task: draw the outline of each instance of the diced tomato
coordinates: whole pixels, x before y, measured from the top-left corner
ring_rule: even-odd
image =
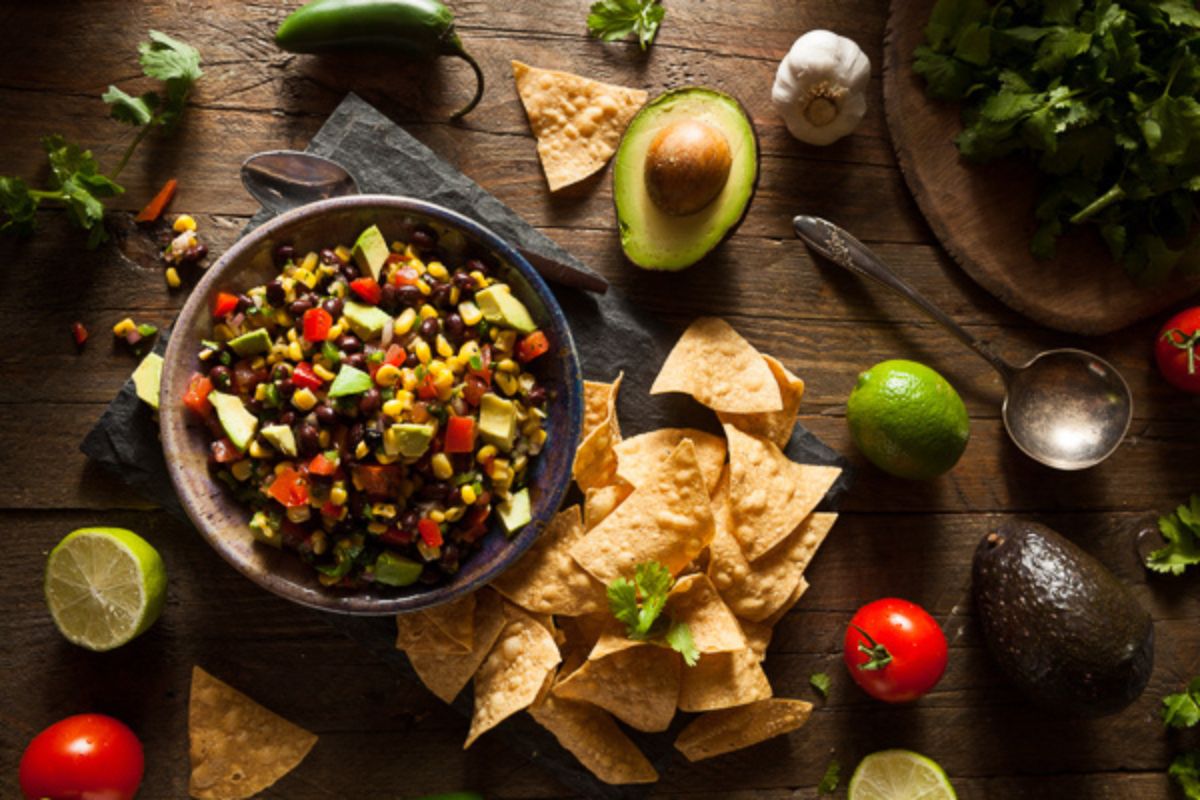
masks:
[[[421,424],[427,421],[431,418],[427,404],[423,402],[416,402],[413,406],[409,413],[411,421],[417,424]]]
[[[468,375],[463,388],[463,398],[470,406],[477,407],[480,405],[483,396],[487,393],[489,388],[487,383],[481,378],[475,375]]]
[[[81,348],[88,339],[89,333],[86,327],[80,322],[73,322],[70,327],[72,337],[74,342],[77,347]]]
[[[222,438],[214,441],[211,445],[211,453],[213,458],[217,463],[224,464],[231,463],[240,459],[241,455],[240,451],[236,448],[228,438]]]
[[[473,542],[485,534],[487,530],[486,523],[491,511],[490,505],[478,500],[476,505],[469,511],[463,523],[461,538],[468,542]]]
[[[309,499],[309,493],[306,479],[295,469],[289,467],[276,474],[275,478],[268,488],[268,494],[289,509],[307,504]]]
[[[343,510],[344,506],[340,506],[334,505],[331,501],[327,501],[322,507],[320,513],[324,516],[334,519],[340,518]]]
[[[407,355],[405,348],[397,344],[393,344],[388,347],[385,356],[384,363],[399,367],[405,362]]]
[[[308,471],[312,474],[322,476],[331,476],[338,470],[338,460],[328,459],[324,453],[318,453],[310,462],[308,466]]]
[[[391,281],[395,286],[414,285],[418,282],[419,274],[414,268],[405,266],[395,271],[392,276]]]
[[[378,537],[382,543],[394,546],[406,546],[412,543],[415,535],[410,531],[405,531],[395,528],[390,528]]]
[[[333,323],[332,315],[322,307],[317,307],[306,310],[303,316],[303,334],[305,339],[311,342],[322,342],[326,340]]]
[[[363,300],[369,304],[376,305],[380,302],[382,295],[382,289],[374,278],[364,277],[351,281],[350,286],[351,290]]]
[[[424,378],[417,388],[417,393],[420,398],[427,400],[436,398],[438,393],[432,374],[426,373]]]
[[[475,439],[475,420],[471,417],[454,416],[449,419],[447,424],[443,449],[447,453],[468,453],[473,451]]]
[[[299,362],[293,370],[292,379],[295,386],[299,388],[317,389],[322,385],[323,381],[313,370],[312,366],[306,362]]]
[[[207,376],[197,373],[192,375],[188,388],[183,399],[184,405],[199,417],[204,419],[212,413],[212,406],[208,399],[209,394],[213,391],[213,383]]]
[[[238,299],[235,295],[225,292],[219,292],[214,299],[212,312],[213,318],[222,318],[227,316],[236,310],[238,303]]]
[[[375,497],[384,498],[394,497],[399,488],[403,477],[400,468],[395,465],[358,465],[353,467],[352,478],[354,484],[367,494]]]
[[[539,330],[529,334],[521,339],[517,344],[516,353],[518,360],[524,363],[531,361],[549,351],[549,342],[545,334]]]
[[[425,544],[430,547],[440,547],[443,543],[443,537],[438,523],[428,518],[423,518],[418,523],[418,532]]]

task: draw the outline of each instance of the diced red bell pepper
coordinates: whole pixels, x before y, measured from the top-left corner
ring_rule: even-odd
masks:
[[[224,464],[231,463],[240,459],[241,455],[240,451],[236,448],[228,438],[222,438],[212,442],[210,450],[213,458],[217,463]]]
[[[318,453],[310,462],[308,466],[308,471],[312,474],[320,476],[331,476],[338,470],[338,461],[336,460],[327,458],[324,453]]]
[[[308,503],[309,493],[306,479],[296,470],[289,467],[276,474],[275,478],[268,488],[269,495],[288,508],[302,506]]]
[[[236,310],[238,303],[238,299],[236,295],[225,292],[219,292],[214,299],[212,312],[213,318],[223,318],[231,314]]]
[[[438,523],[428,518],[423,518],[418,523],[418,532],[425,544],[430,547],[440,547],[443,543],[443,537]]]
[[[138,214],[135,218],[136,223],[147,223],[156,221],[161,215],[173,197],[177,187],[177,180],[173,178],[168,180],[154,197]]]
[[[471,542],[475,541],[485,534],[487,530],[486,523],[491,512],[490,504],[483,502],[482,497],[469,511],[463,523],[461,537],[464,541]]]
[[[529,334],[521,339],[517,344],[516,353],[518,360],[525,364],[548,352],[550,346],[546,335],[540,330]]]
[[[374,278],[368,277],[363,277],[351,281],[350,286],[351,290],[364,301],[372,305],[376,305],[380,302],[382,295],[382,289]]]
[[[399,367],[405,362],[407,355],[405,348],[397,344],[393,344],[388,347],[385,356],[384,363]]]
[[[294,385],[298,388],[318,389],[323,383],[322,379],[314,372],[312,366],[307,362],[300,362],[295,367],[293,371],[292,378]]]
[[[471,417],[454,416],[449,418],[446,429],[443,450],[447,453],[468,453],[473,451],[475,440],[475,420]]]
[[[303,316],[303,335],[306,340],[312,342],[322,342],[326,340],[333,323],[332,315],[322,307],[317,307],[306,310]]]
[[[414,538],[412,531],[406,531],[395,528],[389,528],[379,536],[381,542],[385,544],[398,547],[402,547],[411,544]]]
[[[85,326],[78,321],[71,324],[70,330],[74,342],[77,348],[81,348],[88,339],[89,333]]]
[[[418,282],[420,275],[414,268],[406,266],[395,271],[392,276],[391,281],[395,286],[414,285]]]
[[[333,519],[337,519],[341,516],[344,506],[339,506],[335,505],[330,501],[326,501],[319,512],[324,516]]]
[[[420,398],[426,400],[437,398],[437,388],[431,373],[427,373],[417,388],[417,393]]]
[[[355,485],[368,495],[379,498],[393,498],[399,489],[403,478],[402,472],[397,465],[358,465],[353,467],[352,478]]]
[[[213,389],[212,381],[206,376],[196,373],[191,378],[183,399],[184,405],[200,418],[206,418],[212,413],[212,406],[208,398]]]

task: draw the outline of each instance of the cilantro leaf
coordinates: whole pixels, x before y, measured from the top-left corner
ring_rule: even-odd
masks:
[[[1200,800],[1200,752],[1192,751],[1175,756],[1168,769],[1168,775],[1175,779],[1182,789],[1185,796],[1191,800]]]
[[[817,788],[818,794],[833,794],[836,790],[839,784],[840,778],[840,763],[835,759],[830,761],[820,782]]]
[[[821,672],[810,674],[809,682],[815,691],[820,694],[823,698],[828,697],[829,690],[831,685],[831,680],[828,674]]]
[[[149,41],[139,44],[140,62],[146,75],[164,82],[184,81],[191,85],[204,74],[200,68],[201,58],[199,52],[193,47],[158,31],[152,30],[148,33]]]
[[[591,5],[587,19],[588,33],[604,41],[614,41],[622,39],[631,34],[636,34],[642,50],[646,50],[655,38],[659,27],[665,15],[665,8],[655,0],[599,0]]]
[[[637,591],[635,585],[627,579],[621,577],[612,581],[608,586],[606,591],[610,609],[614,616],[631,631],[637,630],[640,611],[637,599]]]
[[[617,619],[626,625],[628,638],[643,640],[651,636],[652,630],[664,607],[672,582],[670,572],[658,562],[649,562],[636,565],[634,579],[631,583],[627,578],[617,578],[607,586],[607,595],[611,611]]]
[[[1146,560],[1146,567],[1158,572],[1181,575],[1188,566],[1200,564],[1200,495],[1193,495],[1188,504],[1179,506],[1174,513],[1159,518],[1158,527],[1167,545],[1151,553]]]
[[[110,105],[110,115],[118,121],[135,126],[142,126],[149,125],[154,117],[154,110],[158,104],[158,95],[150,91],[140,97],[134,97],[115,86],[110,85],[108,89],[102,96],[102,100]]]
[[[0,217],[0,234],[11,233],[22,236],[32,235],[36,227],[36,210],[39,202],[31,193],[24,181],[17,177],[0,177],[0,208],[3,212],[3,217]]]
[[[689,628],[686,623],[673,622],[666,633],[665,640],[670,647],[681,654],[686,665],[693,668],[698,662],[700,654],[695,644]]]
[[[1162,720],[1167,726],[1180,729],[1193,727],[1200,722],[1200,678],[1194,678],[1189,684],[1185,692],[1169,695],[1163,699]]]

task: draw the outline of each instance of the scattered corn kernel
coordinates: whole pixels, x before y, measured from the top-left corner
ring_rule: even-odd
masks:
[[[436,350],[439,356],[443,358],[451,358],[454,354],[454,349],[447,339],[440,333],[436,336]]]
[[[375,456],[376,460],[381,464],[386,465],[391,464],[398,460],[400,456],[398,455],[390,455],[381,449],[376,451]]]
[[[469,273],[470,275],[475,281],[478,288],[485,288],[487,285],[487,280],[481,271],[476,270]]]
[[[452,464],[448,456],[444,453],[436,453],[431,460],[431,465],[434,475],[441,480],[447,480],[451,478],[454,472]]]
[[[305,256],[300,265],[299,269],[310,273],[318,267],[318,254],[315,252],[308,252]]]
[[[243,482],[249,478],[252,472],[252,463],[248,460],[241,460],[231,465],[230,469],[231,473],[236,480]]]
[[[370,454],[370,450],[365,441],[360,441],[356,447],[355,452],[355,457],[361,460],[366,458]]]
[[[287,516],[290,521],[298,524],[308,521],[311,515],[311,510],[309,506],[305,505],[288,507],[287,512]],[[314,553],[317,553],[314,541],[313,546]]]
[[[394,334],[402,336],[406,334],[412,329],[417,317],[416,311],[412,308],[408,306],[397,318],[394,325]]]
[[[331,503],[336,506],[342,506],[347,502],[348,494],[344,486],[339,482],[331,488],[329,498]]]
[[[394,365],[385,363],[377,371],[375,377],[375,382],[379,385],[385,387],[394,387],[401,377],[401,370]]]
[[[261,402],[266,400],[268,383],[260,383],[255,387],[254,400]]]
[[[259,440],[255,439],[250,442],[247,453],[253,458],[260,459],[265,459],[269,458],[273,455],[273,451],[261,444]]]
[[[385,533],[388,527],[384,522],[373,521],[367,524],[367,528],[368,532],[377,535]]]
[[[439,524],[446,521],[446,517],[445,513],[439,510],[435,509],[429,512],[428,517],[435,522]]]
[[[197,225],[193,217],[187,214],[181,214],[175,218],[172,228],[177,233],[182,233],[188,231],[196,231]]]
[[[373,516],[381,517],[387,519],[393,519],[396,515],[396,509],[395,505],[388,503],[376,503],[372,505],[371,510]]]
[[[449,274],[447,268],[440,262],[430,262],[427,266],[427,270],[430,275],[440,281],[447,281],[449,278]]]
[[[472,301],[464,301],[458,304],[458,311],[464,323],[468,326],[475,326],[482,320],[483,316],[481,310]]]
[[[446,522],[455,522],[461,519],[465,513],[465,506],[454,506],[453,508],[447,509],[444,516]]]
[[[489,459],[494,458],[497,454],[497,448],[493,445],[488,444],[479,449],[476,455],[476,461],[481,464],[485,463]]]
[[[452,286],[449,295],[448,300],[451,305],[458,305],[461,295],[461,289],[457,286]]]
[[[338,245],[334,250],[335,255],[343,262],[349,262],[352,258],[352,253],[349,248],[348,248],[343,245]]]
[[[435,319],[439,316],[439,312],[432,305],[426,304],[422,304],[419,310],[419,316],[422,320],[427,319]]]
[[[335,379],[336,375],[324,366],[318,363],[314,363],[313,368],[314,373],[316,374],[325,381],[331,381]]]
[[[403,389],[410,392],[415,389],[418,383],[414,370],[407,368],[403,368],[401,372],[401,382]]]
[[[508,373],[515,373],[519,372],[519,367],[517,363],[510,358],[506,358],[499,361],[496,366],[497,370]]]
[[[431,352],[428,343],[422,339],[417,339],[413,345],[414,351],[421,364],[428,364],[431,359]]]
[[[136,329],[136,325],[132,319],[133,318],[125,318],[117,323],[112,329],[115,336],[122,337]]]
[[[165,278],[168,286],[173,289],[181,287],[181,279],[176,267],[168,267],[165,271]]]
[[[320,447],[325,448],[329,447],[331,440],[331,432],[327,429],[322,429],[318,436],[318,440]]]
[[[516,378],[511,373],[497,372],[494,377],[496,385],[500,388],[502,393],[508,396],[514,395],[517,391],[518,387]]]
[[[475,503],[478,497],[474,489],[471,485],[464,485],[459,492],[463,503],[467,505],[471,505]]]
[[[430,286],[422,279],[418,279],[415,284],[422,295],[427,296],[431,295],[432,291]]]
[[[498,332],[495,341],[497,350],[503,353],[511,353],[515,345],[516,332],[512,330],[505,330]]]
[[[307,388],[301,388],[293,393],[291,402],[293,406],[299,410],[307,412],[311,410],[317,404],[317,398],[313,392]]]

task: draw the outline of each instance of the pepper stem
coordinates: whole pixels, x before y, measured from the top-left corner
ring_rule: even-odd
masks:
[[[1170,345],[1187,353],[1188,374],[1193,376],[1196,372],[1196,348],[1200,341],[1200,329],[1189,334],[1174,328],[1164,332],[1163,337]]]
[[[867,654],[870,659],[865,663],[858,665],[858,669],[866,671],[878,671],[890,664],[893,659],[891,654],[884,645],[878,643],[864,630],[857,625],[853,625],[854,629],[866,640],[869,646],[859,643],[858,651]]]
[[[480,66],[472,56],[464,50],[457,50],[452,54],[465,60],[473,69],[477,82],[475,94],[465,107],[452,114],[450,118],[452,121],[460,119],[476,107],[480,101],[482,97],[484,89],[484,78],[482,70]]]

